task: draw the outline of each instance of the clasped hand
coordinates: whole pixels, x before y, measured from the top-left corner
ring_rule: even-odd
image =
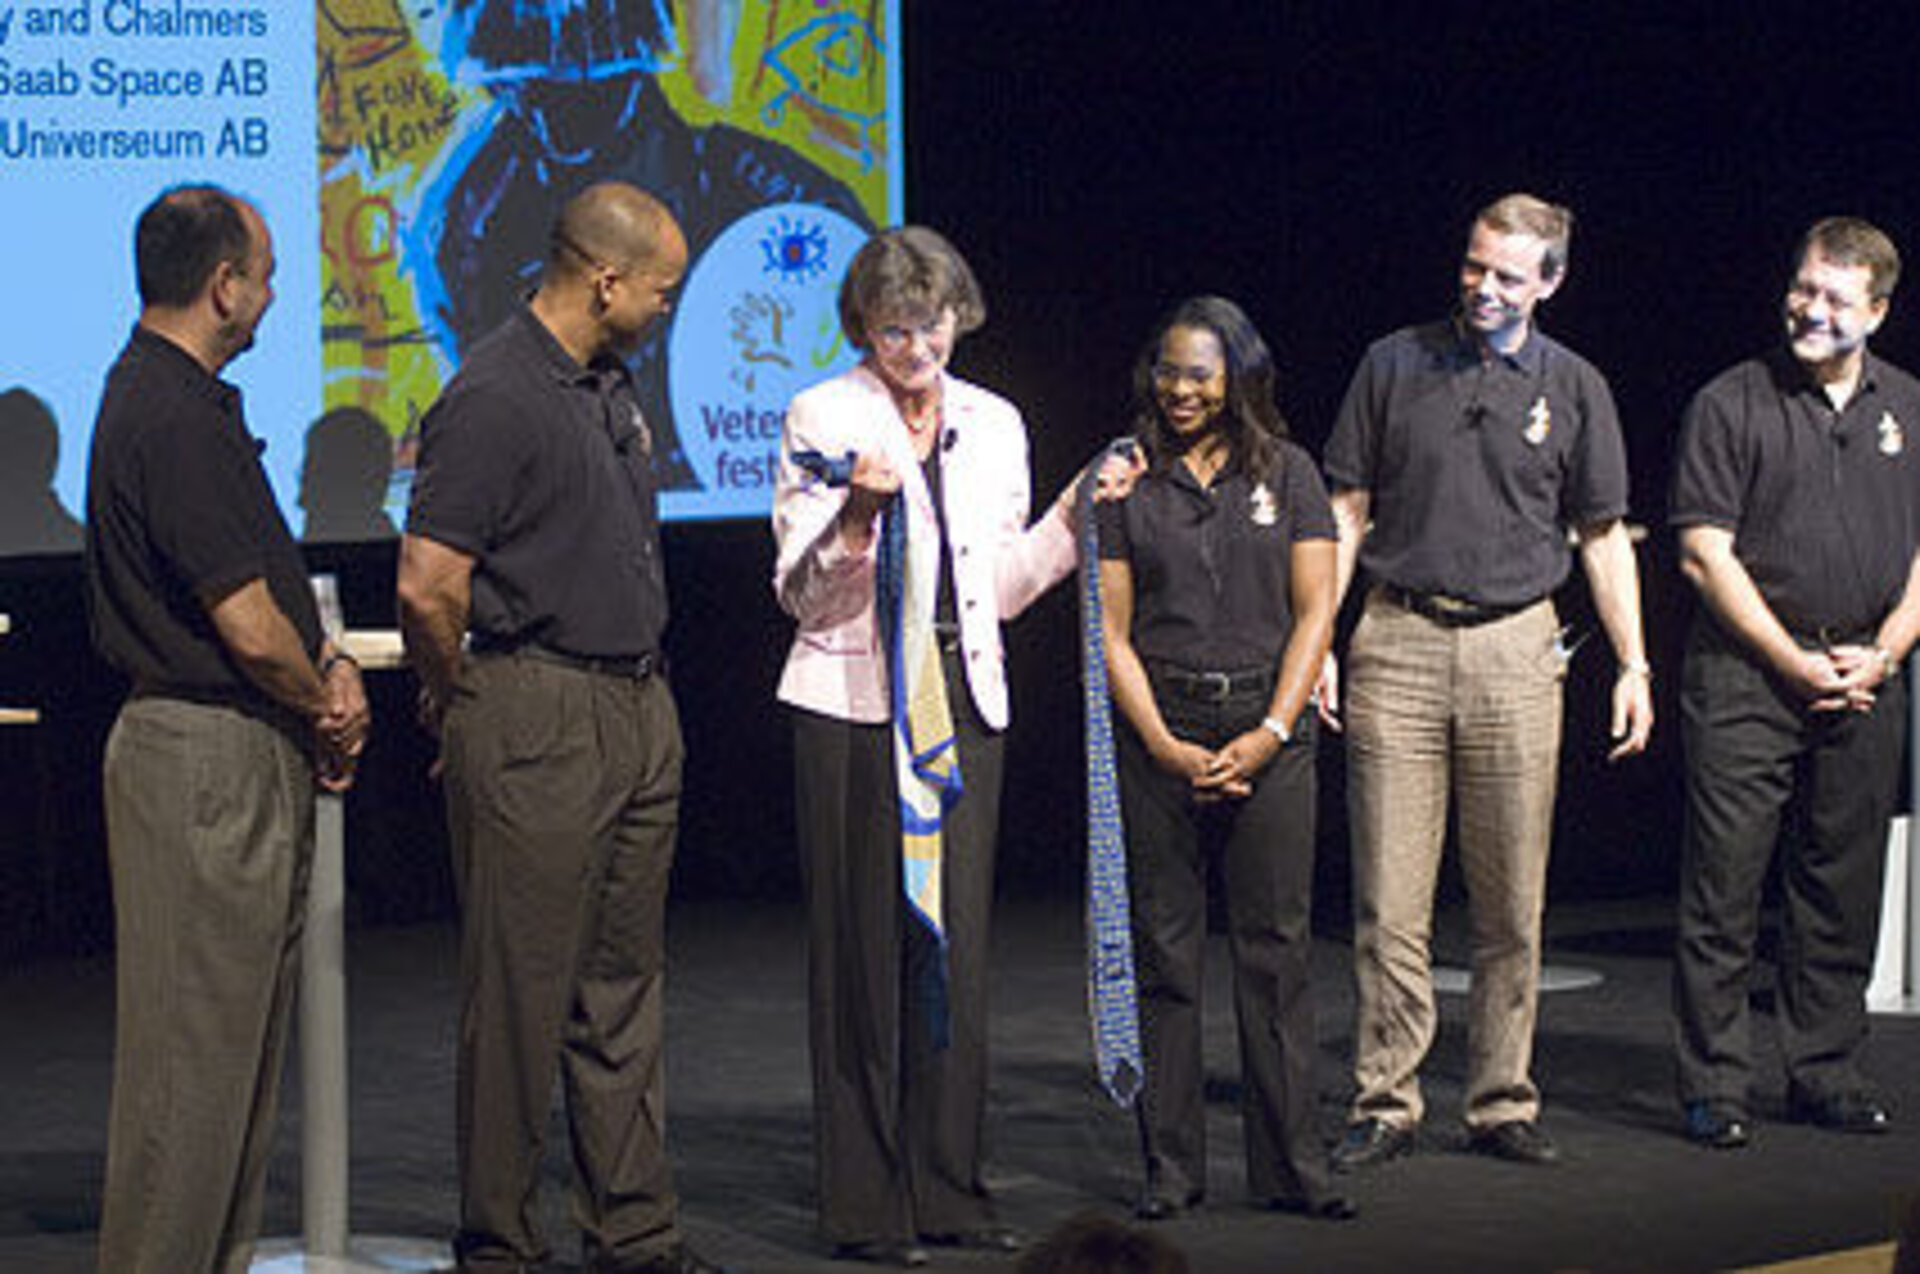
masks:
[[[1251,795],[1253,780],[1271,761],[1280,746],[1272,734],[1262,728],[1240,734],[1216,752],[1186,740],[1176,738],[1167,750],[1155,758],[1164,770],[1187,781],[1194,799],[1201,803],[1232,799],[1243,799]]]
[[[333,663],[323,683],[324,707],[314,726],[315,733],[317,781],[323,789],[333,792],[344,791],[352,785],[358,760],[370,731],[371,715],[360,671],[352,661],[342,659]]]
[[[1864,713],[1872,710],[1878,687],[1884,678],[1885,668],[1878,652],[1873,647],[1852,644],[1833,646],[1823,650],[1803,651],[1799,663],[1790,675],[1790,679],[1811,710],[1818,712],[1854,711]]]

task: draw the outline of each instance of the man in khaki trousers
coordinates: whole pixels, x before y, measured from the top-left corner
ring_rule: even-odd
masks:
[[[250,204],[210,186],[169,189],[140,215],[134,247],[142,314],[107,380],[90,453],[86,555],[89,609],[95,647],[132,685],[107,742],[104,783],[117,944],[117,1036],[99,1260],[102,1274],[245,1274],[259,1223],[312,851],[313,787],[347,788],[369,723],[364,691],[353,661],[324,637],[305,569],[266,480],[236,392],[218,373],[249,346],[273,295],[274,246],[263,219]]]
[[[1472,1149],[1511,1161],[1549,1165],[1559,1153],[1538,1122],[1539,1094],[1529,1074],[1540,958],[1540,926],[1558,769],[1565,653],[1551,596],[1571,572],[1570,530],[1619,669],[1612,701],[1613,758],[1643,750],[1652,724],[1650,670],[1644,656],[1636,565],[1624,525],[1628,466],[1609,387],[1591,364],[1536,329],[1534,311],[1565,279],[1571,215],[1529,195],[1509,195],[1475,216],[1460,268],[1458,305],[1451,317],[1377,341],[1358,368],[1324,457],[1339,532],[1338,581],[1343,596],[1358,563],[1372,580],[1347,658],[1347,733],[1355,898],[1356,1096],[1332,1165],[1343,1172],[1376,1165],[1412,1150],[1424,1111],[1417,1073],[1437,1029],[1429,950],[1432,904],[1451,800],[1457,800],[1460,851],[1473,917],[1466,1121]],[[1321,701],[1331,723],[1339,703],[1331,661]]]

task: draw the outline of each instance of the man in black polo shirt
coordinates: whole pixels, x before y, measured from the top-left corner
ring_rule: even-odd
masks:
[[[441,731],[447,804],[463,918],[457,1112],[462,1214],[456,1249],[463,1271],[524,1270],[548,1258],[533,1207],[555,1071],[564,1079],[586,1266],[596,1272],[712,1270],[682,1239],[663,1144],[664,903],[674,844],[683,754],[674,703],[658,664],[668,605],[657,530],[653,444],[623,359],[668,306],[686,267],[686,241],[667,209],[635,187],[607,182],[575,196],[557,218],[540,287],[506,323],[478,344],[422,423],[422,445],[398,576],[401,617],[429,725]]]
[[[1622,519],[1628,507],[1625,453],[1609,388],[1591,365],[1535,328],[1534,309],[1564,281],[1571,214],[1525,195],[1508,195],[1476,215],[1460,270],[1460,308],[1449,320],[1399,331],[1372,346],[1355,375],[1325,455],[1339,535],[1338,579],[1343,596],[1358,560],[1374,580],[1348,654],[1349,799],[1355,875],[1356,1095],[1333,1165],[1341,1171],[1370,1166],[1411,1151],[1424,1110],[1417,1073],[1436,1030],[1429,944],[1433,896],[1451,795],[1457,795],[1459,839],[1474,934],[1465,1118],[1473,1149],[1521,1163],[1554,1163],[1558,1152],[1537,1122],[1540,1095],[1529,1074],[1540,956],[1540,927],[1558,767],[1565,657],[1551,595],[1569,574],[1571,527],[1602,625],[1620,662],[1612,702],[1613,758],[1643,750],[1653,719],[1634,556]],[[1323,709],[1338,710],[1332,676],[1323,685]]]
[[[1920,472],[1912,430],[1920,426],[1920,382],[1867,352],[1867,340],[1884,320],[1901,265],[1885,234],[1854,218],[1819,221],[1804,237],[1785,301],[1786,346],[1733,367],[1699,391],[1686,415],[1669,518],[1679,533],[1682,567],[1703,601],[1689,639],[1682,688],[1688,803],[1675,976],[1679,1086],[1688,1137],[1701,1145],[1730,1150],[1749,1141],[1752,1069],[1748,990],[1762,889],[1787,806],[1803,816],[1783,847],[1778,1017],[1790,1115],[1841,1131],[1876,1133],[1888,1128],[1888,1112],[1858,1065],[1867,1030],[1864,996],[1876,945],[1885,842],[1899,787],[1908,690],[1898,668],[1920,632]]]
[[[90,453],[86,558],[90,615],[96,649],[133,684],[108,740],[103,778],[116,918],[118,1032],[99,1258],[103,1274],[243,1273],[248,1267],[258,1224],[311,858],[314,782],[344,790],[368,728],[367,702],[354,664],[324,638],[303,565],[269,487],[235,390],[217,374],[249,346],[272,297],[273,249],[267,227],[252,206],[210,186],[169,190],[141,214],[135,236],[140,321],[107,378]]]

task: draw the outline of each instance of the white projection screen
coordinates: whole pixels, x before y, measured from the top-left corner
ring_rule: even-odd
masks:
[[[662,197],[685,227],[694,257],[674,316],[654,329],[633,360],[660,450],[667,519],[759,517],[767,510],[781,413],[792,392],[851,363],[835,320],[834,295],[852,250],[901,211],[899,0],[246,0],[0,0],[0,269],[10,299],[0,351],[0,556],[74,553],[80,545],[87,444],[103,378],[138,314],[130,241],[138,211],[170,184],[211,180],[257,202],[276,236],[278,297],[253,349],[230,366],[290,525],[309,542],[353,542],[392,537],[402,522],[420,419],[470,343],[509,313],[535,280],[555,208],[594,180],[626,179]]]

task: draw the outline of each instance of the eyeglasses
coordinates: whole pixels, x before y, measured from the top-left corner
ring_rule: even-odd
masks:
[[[906,349],[918,336],[932,345],[951,334],[953,321],[950,315],[943,314],[940,318],[917,324],[890,324],[873,330],[869,335],[873,346],[882,352],[893,353]]]
[[[1795,280],[1788,289],[1788,302],[1807,309],[1817,302],[1824,302],[1830,312],[1843,313],[1871,309],[1874,299],[1871,295],[1861,296],[1848,295],[1831,288],[1822,288],[1810,282]]]
[[[1182,366],[1164,362],[1156,362],[1151,369],[1151,377],[1158,386],[1177,386],[1184,383],[1206,385],[1222,373],[1218,367]]]

